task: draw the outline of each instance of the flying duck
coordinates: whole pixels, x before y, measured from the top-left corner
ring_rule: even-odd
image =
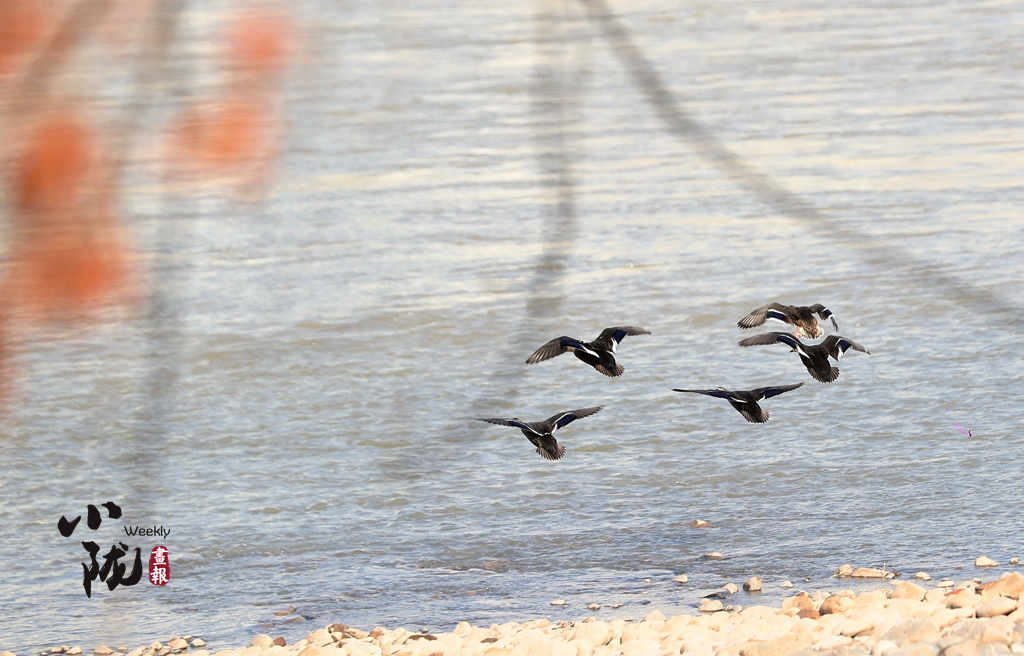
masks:
[[[626,336],[650,334],[646,329],[628,326],[606,328],[593,342],[586,342],[566,336],[559,337],[548,342],[535,351],[526,361],[528,365],[553,358],[570,350],[577,358],[606,376],[615,377],[622,375],[624,368],[621,364],[617,364],[614,357],[618,343]]]
[[[736,324],[741,328],[747,329],[763,325],[769,319],[791,324],[796,326],[795,336],[800,338],[802,329],[808,338],[816,339],[822,336],[824,332],[814,315],[816,312],[822,320],[831,319],[834,329],[839,330],[831,310],[820,304],[809,306],[789,306],[778,303],[770,303],[750,313]]]
[[[805,344],[791,334],[782,332],[772,332],[758,335],[740,341],[739,345],[743,347],[781,343],[788,345],[797,353],[813,378],[822,383],[829,383],[835,381],[839,375],[839,368],[830,366],[829,356],[838,361],[850,348],[870,355],[870,351],[852,340],[836,335],[827,336],[820,344]]]
[[[748,391],[730,391],[720,387],[714,390],[690,390],[673,388],[673,391],[680,392],[698,393],[728,400],[732,406],[750,423],[766,423],[769,419],[769,413],[761,408],[757,402],[764,399],[773,397],[801,386],[805,383],[801,382],[796,384],[780,386],[773,386],[758,388]]]
[[[586,408],[561,412],[543,421],[537,422],[524,422],[517,418],[481,418],[477,420],[493,424],[518,427],[531,443],[537,447],[537,453],[546,459],[554,461],[563,457],[567,450],[558,444],[552,433],[578,419],[590,416],[600,411],[604,406]]]

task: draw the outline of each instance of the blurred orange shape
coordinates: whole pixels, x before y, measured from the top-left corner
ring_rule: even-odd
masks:
[[[246,163],[263,161],[267,149],[265,113],[257,104],[245,101],[236,100],[212,106],[188,110],[175,130],[176,146],[190,163],[200,166],[222,169],[231,169]]]
[[[228,55],[231,62],[242,70],[268,74],[281,67],[289,49],[289,23],[283,15],[268,12],[261,14],[250,15],[239,19],[234,26],[229,38]]]
[[[65,114],[52,117],[39,124],[19,160],[15,162],[15,174],[12,181],[14,199],[22,210],[43,210],[65,205],[79,190],[95,159],[95,149],[91,136],[82,123],[69,115]]]
[[[6,73],[13,64],[17,57],[33,49],[41,36],[43,24],[43,18],[36,2],[19,0],[0,0],[0,75]]]
[[[123,287],[126,270],[123,244],[106,230],[94,231],[78,228],[53,231],[27,231],[17,243],[11,258],[12,289],[19,297],[21,307],[33,315],[48,317],[63,314],[77,314],[89,308],[111,300]]]

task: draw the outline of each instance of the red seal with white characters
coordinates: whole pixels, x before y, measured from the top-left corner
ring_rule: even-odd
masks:
[[[169,581],[170,576],[169,555],[167,548],[163,546],[157,546],[152,549],[149,561],[149,579],[152,584],[161,586],[166,585]]]

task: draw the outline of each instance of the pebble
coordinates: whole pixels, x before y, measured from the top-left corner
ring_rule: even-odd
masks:
[[[886,573],[881,570],[872,568],[855,568],[850,575],[853,578],[885,578]]]
[[[925,572],[920,571],[915,574],[915,578],[920,580],[929,581],[933,578]]]
[[[203,647],[206,645],[205,641],[200,638],[195,638],[191,643],[192,648],[193,647]]]
[[[787,588],[792,588],[794,584],[790,581],[786,580],[787,581],[783,581],[780,585],[780,587]]]
[[[285,638],[279,636],[273,640],[273,645],[282,647],[287,645]]]
[[[702,554],[701,558],[708,559],[722,559],[723,555],[718,552],[709,552]]]
[[[216,656],[516,656],[528,655],[572,656],[644,656],[662,654],[742,656],[766,656],[786,654],[848,656],[962,656],[974,654],[1024,654],[1024,574],[1011,571],[989,582],[964,581],[958,590],[947,594],[947,588],[929,588],[919,600],[925,588],[907,581],[855,595],[853,590],[803,592],[785,599],[779,607],[761,605],[745,608],[725,605],[718,599],[700,599],[699,610],[668,618],[655,609],[637,621],[622,618],[604,622],[595,617],[553,624],[548,618],[479,628],[462,621],[452,632],[434,634],[376,628],[369,632],[337,623],[311,632],[308,637],[318,640],[327,634],[329,643],[321,647],[304,638],[284,650],[285,641],[260,634],[251,640],[252,647],[220,651]],[[131,651],[129,656],[145,656],[177,644],[185,638],[172,638],[165,647],[159,643]],[[205,648],[188,656],[211,656]],[[15,656],[10,652],[0,652],[0,656]],[[335,643],[342,635],[345,645]]]
[[[700,528],[708,527],[711,525],[704,520],[696,519],[690,523],[690,526]]]
[[[1020,562],[1019,561],[1018,557],[1013,557],[1009,559],[1008,563],[1011,565],[1016,565]]]
[[[680,583],[684,583],[688,582],[688,577],[685,575],[679,575],[672,580],[675,582]]]
[[[106,656],[113,653],[113,650],[108,647],[104,645],[102,645],[94,649],[94,654],[97,654],[99,656]]]
[[[175,638],[168,641],[167,646],[172,650],[183,650],[187,648],[188,644],[184,639],[180,638]]]
[[[937,588],[953,588],[954,584],[952,580],[947,579],[943,579],[938,583],[936,585]]]
[[[991,617],[1006,615],[1016,610],[1017,604],[1014,600],[1003,596],[997,596],[975,608],[975,613],[978,618]]]
[[[762,589],[762,580],[758,577],[754,576],[749,578],[743,585],[743,589],[750,592],[759,591]]]
[[[66,653],[71,656],[77,656],[82,653],[81,646],[76,645],[68,649]]]
[[[997,562],[991,559],[986,556],[982,555],[975,560],[975,566],[980,568],[983,567],[992,567],[999,566]]]
[[[833,577],[840,578],[846,578],[850,577],[853,571],[852,566],[848,564],[844,564],[837,568],[833,573]]]
[[[566,605],[566,601],[562,599],[555,599],[550,602],[550,605],[555,606],[564,606]]]
[[[258,634],[252,638],[249,644],[250,647],[258,647],[262,649],[269,647],[273,645],[273,639],[271,636],[264,634]]]
[[[601,605],[597,603],[592,603],[587,606],[588,609],[593,610],[597,610],[601,608]]]
[[[730,594],[734,594],[738,592],[738,588],[735,584],[731,582],[722,587]]]

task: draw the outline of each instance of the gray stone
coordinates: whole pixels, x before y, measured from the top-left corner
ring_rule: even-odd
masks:
[[[790,581],[786,580],[787,581],[783,581],[780,585],[780,587],[787,588],[792,588],[794,584]]]
[[[743,589],[750,592],[759,591],[762,589],[762,580],[758,577],[754,576],[749,578],[743,585]]]
[[[980,568],[983,567],[992,567],[999,566],[997,562],[991,559],[986,556],[982,555],[975,560],[975,566]]]

